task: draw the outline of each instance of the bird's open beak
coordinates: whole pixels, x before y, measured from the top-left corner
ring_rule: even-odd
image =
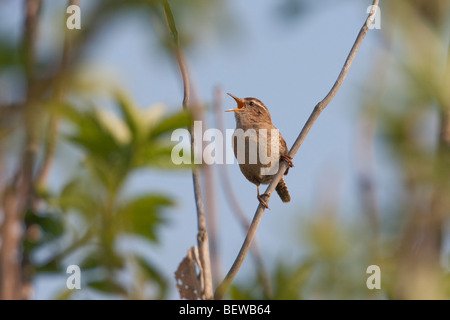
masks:
[[[229,93],[227,94],[230,96],[237,102],[238,108],[233,109],[229,109],[224,112],[226,112],[235,111],[233,112],[240,111],[241,111],[244,106],[244,102],[243,99],[238,98]]]

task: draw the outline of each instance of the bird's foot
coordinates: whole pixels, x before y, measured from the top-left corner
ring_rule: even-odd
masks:
[[[269,197],[269,195],[265,193],[261,195],[258,195],[257,197],[259,201],[265,208],[270,209],[267,204],[265,200],[264,201],[263,197]]]
[[[281,155],[280,158],[282,160],[288,163],[288,164],[290,168],[293,167],[294,167],[292,160],[292,157],[291,157],[287,155]]]

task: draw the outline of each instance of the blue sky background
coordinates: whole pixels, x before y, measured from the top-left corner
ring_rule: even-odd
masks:
[[[291,146],[314,107],[329,91],[340,71],[347,55],[367,15],[366,11],[370,1],[328,1],[313,6],[297,19],[283,23],[276,11],[278,2],[266,0],[228,0],[225,7],[232,15],[231,33],[223,38],[205,25],[205,33],[200,35],[199,44],[187,56],[194,84],[203,101],[211,103],[215,86],[240,97],[254,96],[262,100],[271,111],[273,122]],[[302,246],[302,223],[330,196],[338,199],[340,216],[345,220],[363,219],[358,202],[355,172],[356,145],[359,127],[358,118],[364,94],[364,85],[380,43],[379,30],[372,30],[367,36],[338,95],[321,115],[294,159],[295,166],[285,179],[293,201],[285,205],[274,195],[258,230],[257,237],[263,252],[264,263],[270,268],[277,259],[299,262],[305,252]],[[132,95],[139,105],[146,106],[159,102],[164,103],[171,110],[178,110],[182,97],[182,87],[177,67],[169,57],[163,55],[152,32],[148,32],[140,21],[129,15],[115,21],[94,40],[85,57],[85,65],[109,71]],[[145,250],[159,268],[173,283],[170,298],[178,298],[173,274],[188,248],[196,244],[196,216],[190,172],[164,172],[153,170],[141,170],[129,182],[127,193],[159,191],[176,198],[177,208],[166,212],[169,222],[160,232],[161,245],[143,249],[134,242],[125,242],[124,247]],[[216,185],[218,216],[219,244],[223,273],[227,272],[235,257],[245,236],[224,196],[222,186]],[[237,164],[227,167],[240,203],[250,220],[257,206],[256,187],[243,177]],[[12,36],[20,37],[22,1],[6,0],[0,7],[0,30],[12,30]],[[66,170],[77,162],[70,157],[70,150],[60,146],[57,154],[67,161],[55,165],[50,182],[56,190],[72,172]],[[37,278],[35,282],[35,299],[50,299],[65,283],[66,276],[62,274],[60,279]],[[51,21],[44,21],[40,49],[45,52],[47,46],[58,45],[58,30],[54,30]],[[377,182],[389,186],[390,180],[384,155],[381,152],[378,166],[380,178]],[[52,10],[65,10],[65,1],[46,1],[45,16],[50,19]],[[246,279],[252,272],[252,260],[247,259],[237,277],[237,281]],[[234,115],[225,113],[226,128],[235,128]],[[225,109],[234,106],[234,101],[227,96],[223,98]],[[81,0],[82,15],[89,10],[89,1]]]

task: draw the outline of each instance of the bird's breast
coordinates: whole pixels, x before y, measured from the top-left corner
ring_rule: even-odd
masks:
[[[278,166],[280,157],[279,142],[279,133],[277,129],[273,127],[271,128],[249,128],[245,130],[241,128],[236,129],[232,137],[232,141],[234,153],[241,170],[245,177],[250,181],[256,184],[263,183],[268,184],[272,177],[278,170]]]

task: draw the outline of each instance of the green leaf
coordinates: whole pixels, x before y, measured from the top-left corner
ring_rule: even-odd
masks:
[[[18,65],[23,63],[23,56],[22,56],[24,51],[23,47],[18,47],[12,42],[5,39],[0,39],[0,67],[5,67]]]
[[[87,283],[87,285],[93,289],[106,293],[111,294],[125,294],[127,293],[125,288],[121,285],[109,279],[105,279],[107,280],[99,281],[92,281]]]
[[[253,286],[244,286],[240,285],[232,284],[229,289],[230,299],[235,300],[259,300],[262,298],[259,296],[255,296],[255,287]],[[259,290],[257,291],[260,293],[263,291]]]
[[[121,92],[116,92],[115,96],[117,104],[127,126],[130,131],[133,138],[135,140],[142,134],[142,130],[144,130],[140,117],[139,110],[131,100],[131,99]]]
[[[161,121],[167,113],[167,109],[165,105],[162,103],[155,103],[141,110],[140,111],[140,119],[143,121],[145,128],[151,129],[156,126],[155,125]],[[146,135],[148,135],[149,129],[146,133]]]
[[[149,239],[156,242],[157,238],[155,232],[157,227],[164,221],[159,212],[165,207],[171,206],[174,204],[172,200],[166,196],[151,194],[144,196],[132,200],[125,204],[118,212],[119,221],[125,225],[131,233],[136,233]]]
[[[102,108],[98,108],[96,111],[96,115],[99,122],[102,126],[104,130],[108,132],[115,140],[118,145],[124,145],[131,142],[131,133],[129,127],[127,127],[124,121],[112,112],[106,109]]]
[[[176,43],[174,44],[178,44],[178,32],[176,27],[174,18],[169,4],[167,0],[164,0],[164,5],[163,3],[166,21],[170,33],[172,37],[172,40]]]
[[[62,136],[86,151],[90,157],[101,159],[106,162],[110,157],[111,153],[117,152],[128,138],[127,133],[127,129],[122,125],[121,130],[114,128],[121,120],[117,117],[114,125],[113,115],[102,109],[92,107],[84,111],[78,110],[76,107],[64,104],[54,104],[47,107],[54,112],[62,116],[75,126],[75,132],[68,134]],[[116,132],[118,130],[123,132]]]
[[[60,272],[62,271],[62,267],[60,266],[59,262],[53,259],[51,259],[51,260],[41,265],[35,265],[35,268],[36,272],[41,273],[47,273]]]
[[[64,288],[52,299],[55,300],[69,300],[77,290],[72,290],[65,288]]]
[[[192,121],[192,116],[189,111],[182,110],[184,111],[177,112],[167,117],[158,123],[151,131],[149,137],[151,139],[158,137],[163,134],[168,133],[180,128],[187,128],[191,125]]]
[[[81,262],[80,267],[81,270],[85,270],[94,269],[99,267],[102,265],[100,260],[96,252],[92,253],[91,253]]]
[[[122,269],[124,266],[124,262],[121,257],[116,254],[110,246],[109,248],[107,244],[103,247],[98,247],[94,250],[86,257],[83,260],[80,265],[80,268],[83,270],[105,267],[109,269]]]
[[[279,263],[277,267],[275,273],[276,285],[275,299],[290,300],[297,300],[301,298],[301,290],[304,285],[308,279],[315,266],[315,262],[313,260],[309,260],[294,268],[285,266],[283,263]]]
[[[76,177],[76,178],[68,183],[63,189],[59,197],[56,201],[57,203],[63,211],[67,211],[70,209],[74,209],[84,213],[86,217],[95,217],[94,213],[98,213],[100,209],[100,205],[98,199],[95,199],[89,184],[85,181],[83,181],[80,177]]]
[[[54,238],[62,235],[64,231],[64,227],[62,221],[59,216],[51,215],[53,216],[39,217],[37,221],[37,222],[45,233]]]
[[[142,257],[138,256],[134,257],[138,263],[138,264],[150,279],[151,280],[157,284],[160,290],[159,297],[156,299],[163,299],[166,297],[168,288],[168,284],[167,279],[165,279],[155,267],[154,265],[153,265],[148,261]]]
[[[95,120],[87,116],[83,121],[83,124],[79,125],[79,132],[73,135],[66,136],[67,139],[88,152],[91,157],[98,158],[108,162],[110,155],[120,149],[120,147],[115,138],[111,133],[103,128],[95,118]]]
[[[167,144],[161,143],[159,144],[154,144],[140,151],[139,155],[136,158],[136,167],[149,166],[156,167],[162,169],[187,169],[192,166],[188,164],[175,165],[172,159],[172,154],[173,144]],[[186,161],[190,161],[190,163],[194,163],[192,159],[186,158]]]
[[[39,226],[44,233],[52,239],[61,236],[64,230],[64,227],[62,221],[61,216],[54,213],[41,213],[43,212],[38,213],[27,211],[25,216],[25,220],[28,225],[35,224]]]

